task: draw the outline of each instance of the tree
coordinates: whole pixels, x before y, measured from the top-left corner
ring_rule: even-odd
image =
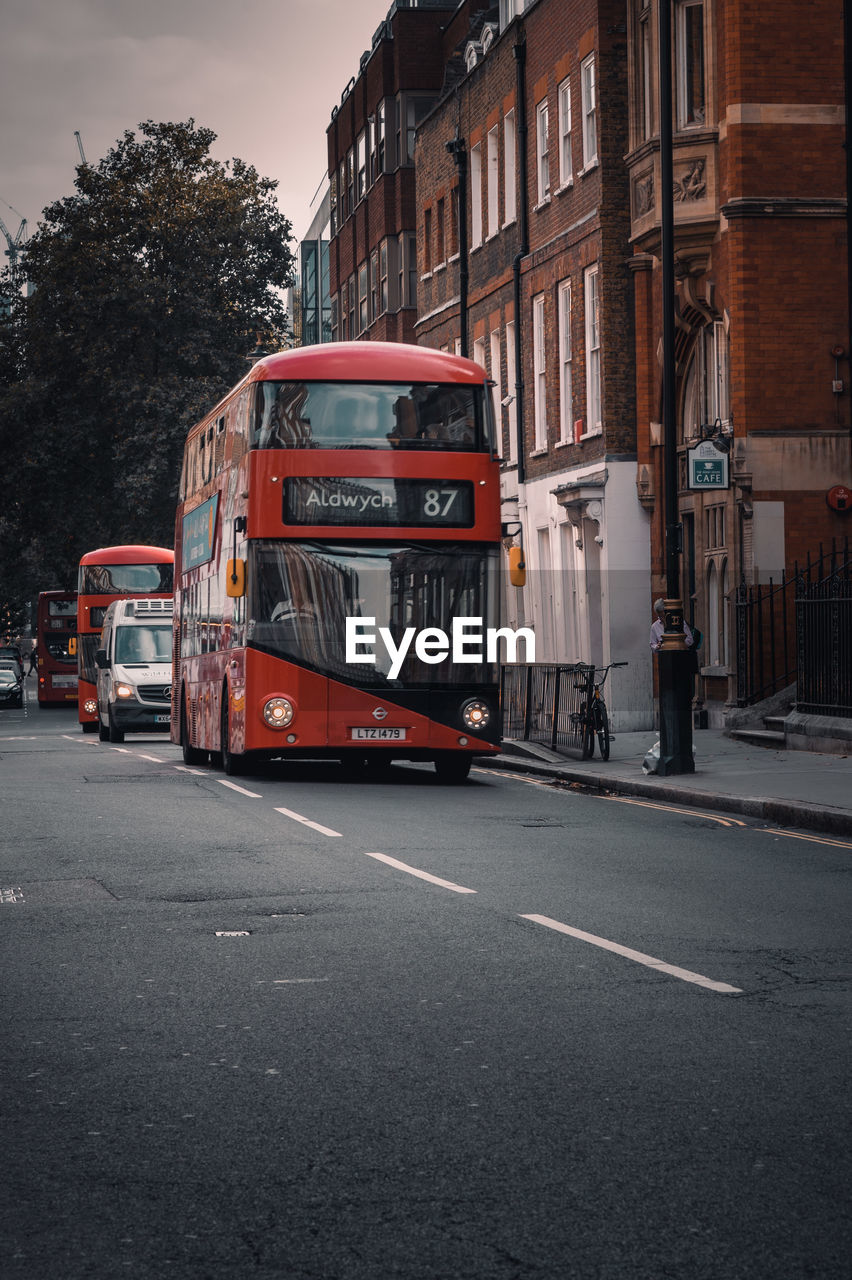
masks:
[[[39,590],[74,585],[76,563],[86,550],[123,541],[172,545],[181,452],[188,429],[247,369],[245,357],[260,336],[268,346],[283,346],[288,320],[281,291],[292,283],[291,225],[274,202],[276,185],[243,161],[217,162],[208,154],[216,135],[191,120],[181,123],[141,123],[137,134],[128,130],[101,162],[78,166],[74,194],[49,206],[27,246],[25,270],[32,292],[23,298],[7,275],[0,288],[0,376],[0,440],[6,476],[6,502],[0,513],[0,605],[17,616]]]

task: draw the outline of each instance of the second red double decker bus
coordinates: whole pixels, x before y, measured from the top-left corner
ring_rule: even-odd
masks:
[[[76,658],[73,652],[77,625],[77,597],[75,592],[52,590],[39,593],[37,604],[36,633],[37,673],[37,700],[40,708],[60,704],[76,704],[78,683]]]
[[[78,718],[84,732],[95,732],[98,727],[97,679],[95,657],[99,644],[106,609],[113,600],[127,597],[168,596],[172,595],[174,553],[172,549],[143,545],[122,545],[94,550],[82,556],[79,567],[77,603]]]
[[[252,756],[335,757],[345,761],[385,763],[394,758],[433,762],[442,780],[466,778],[473,757],[499,751],[498,663],[493,635],[498,633],[500,526],[499,468],[494,449],[490,389],[485,372],[473,362],[427,348],[381,343],[334,343],[265,356],[188,436],[176,524],[174,668],[172,734],[190,764],[212,756],[230,773],[240,771]]]

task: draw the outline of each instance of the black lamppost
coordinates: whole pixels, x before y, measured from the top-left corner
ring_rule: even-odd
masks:
[[[670,0],[659,0],[660,189],[663,341],[663,368],[662,397],[666,597],[665,602],[665,629],[662,637],[658,668],[660,743],[659,774],[693,773],[691,701],[691,657],[686,648],[683,605],[680,593],[680,559],[682,552],[682,526],[679,519],[676,427],[674,223],[673,161],[672,41]]]

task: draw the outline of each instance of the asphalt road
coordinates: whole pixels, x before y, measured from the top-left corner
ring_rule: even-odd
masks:
[[[272,765],[244,780],[183,766],[178,750],[162,738],[129,736],[120,748],[81,733],[73,712],[37,710],[0,712],[3,1141],[4,1197],[0,1272],[29,1280],[135,1277],[321,1280],[790,1280],[847,1278],[850,1272],[850,916],[852,844],[716,815],[589,795],[483,769],[461,787],[441,786],[430,767],[396,766],[386,778],[351,778],[335,764]]]

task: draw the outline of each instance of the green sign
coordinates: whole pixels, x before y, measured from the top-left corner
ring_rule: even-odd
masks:
[[[710,441],[705,441],[695,447],[687,450],[688,462],[688,488],[692,490],[725,489],[729,487],[728,452],[719,449]]]

